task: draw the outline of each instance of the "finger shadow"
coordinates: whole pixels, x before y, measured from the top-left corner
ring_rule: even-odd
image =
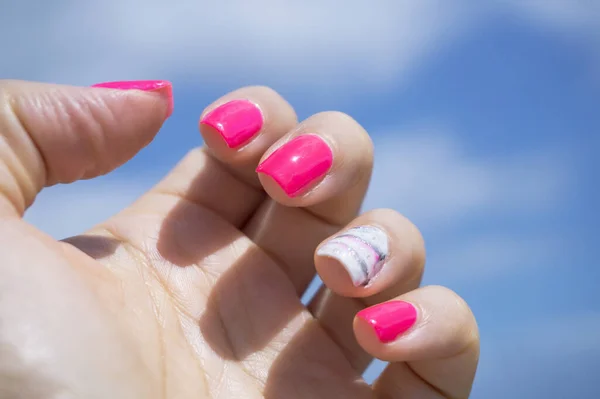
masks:
[[[198,322],[204,340],[222,359],[233,360],[243,359],[264,348],[303,308],[298,304],[293,285],[279,266],[261,249],[252,243],[236,226],[242,226],[264,199],[264,193],[238,180],[212,158],[205,156],[198,162],[208,162],[199,168],[195,177],[186,187],[179,187],[179,200],[162,221],[156,246],[160,257],[179,268],[200,266],[207,277],[215,280],[208,294],[206,306]],[[232,193],[236,193],[237,197],[232,199]],[[224,266],[222,262],[232,262]]]
[[[186,167],[177,166],[172,174],[178,173],[179,169],[197,169],[193,180],[183,177],[178,180],[170,176],[171,186],[168,190],[174,193],[179,199],[177,203],[164,219],[161,226],[156,246],[161,256],[167,261],[177,266],[184,267],[199,263],[219,250],[233,244],[242,233],[234,226],[241,226],[264,199],[264,193],[234,177],[220,162],[202,152],[202,149],[195,149],[181,163],[186,163]],[[186,175],[191,171],[187,170],[181,174]]]
[[[259,248],[252,245],[218,278],[209,295],[206,308],[198,324],[205,340],[215,352],[225,359],[237,361],[246,359],[256,352],[264,350],[303,309],[296,296],[294,287],[280,267]]]
[[[265,399],[349,398],[356,399],[373,398],[373,393],[371,386],[363,380],[357,372],[351,368],[334,342],[330,342],[324,331],[317,320],[311,320],[304,325],[278,355],[272,364],[264,387],[263,394]],[[322,347],[324,342],[331,343],[327,348]]]
[[[311,320],[304,325],[306,318],[305,309],[294,286],[283,268],[263,250],[252,243],[239,230],[222,226],[224,221],[215,219],[218,212],[211,210],[198,211],[196,205],[183,200],[169,214],[162,225],[157,247],[162,257],[174,264],[184,267],[194,264],[205,263],[209,269],[213,263],[234,259],[233,263],[215,267],[219,270],[208,294],[206,305],[198,321],[198,326],[204,342],[222,359],[233,362],[244,361],[260,374],[265,385],[263,389],[266,398],[321,398],[325,392],[335,392],[334,397],[371,397],[370,387],[349,367],[340,373],[338,367],[345,362],[344,356],[327,336],[317,321]],[[200,173],[184,197],[199,197],[198,192],[212,185],[219,186],[223,180],[210,173]],[[217,256],[209,259],[214,254],[228,245],[235,255],[230,257]],[[324,341],[333,347],[324,347]]]
[[[268,360],[260,372],[264,374],[264,396],[269,399],[282,398],[318,398],[330,390],[329,385],[334,384],[333,397],[368,397],[359,393],[365,388],[365,384],[352,373],[337,375],[334,364],[338,364],[338,354],[332,354],[314,342],[327,342],[322,329],[316,321],[309,321],[290,336],[286,329],[305,309],[297,295],[296,290],[282,268],[261,249],[254,245],[238,245],[244,238],[243,234],[219,214],[232,211],[230,202],[217,200],[229,194],[230,190],[224,183],[226,177],[212,168],[202,168],[181,192],[180,198],[161,223],[156,244],[156,255],[178,268],[196,267],[199,263],[208,269],[214,265],[219,274],[207,270],[206,276],[216,278],[208,294],[206,307],[198,320],[198,326],[206,344],[223,359],[234,361],[244,360],[258,353],[251,361],[261,362],[261,356],[274,356],[274,360]],[[120,244],[118,240],[102,236],[82,235],[65,240],[98,260],[115,252]],[[228,260],[214,254],[229,246],[235,254],[235,262],[226,266],[214,263]],[[255,198],[248,198],[250,208]]]
[[[371,398],[373,393],[371,388],[351,366],[341,349],[327,334],[318,321],[300,313],[305,311],[295,288],[282,268],[256,246],[250,246],[226,271],[219,276],[209,295],[206,308],[199,321],[200,331],[206,343],[222,358],[234,362],[241,361],[254,372],[263,384],[263,394],[265,399],[336,398]],[[348,329],[352,329],[352,319],[347,319]]]

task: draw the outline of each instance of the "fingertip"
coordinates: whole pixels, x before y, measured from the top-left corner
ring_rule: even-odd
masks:
[[[265,152],[257,169],[258,175],[264,189],[273,200],[285,206],[306,208],[314,215],[332,224],[339,225],[346,224],[358,211],[368,184],[372,168],[372,156],[368,134],[353,118],[340,112],[330,111],[313,115],[302,122]]]
[[[224,164],[240,179],[249,183],[253,186],[259,187],[260,183],[255,169],[264,153],[282,136],[295,126],[297,121],[295,112],[289,103],[275,91],[267,87],[259,86],[251,86],[242,88],[229,93],[215,101],[202,111],[198,124],[199,130],[208,151],[212,155]]]
[[[172,83],[167,80],[133,80],[129,81],[116,81],[97,83],[90,86],[93,88],[101,88],[127,91],[132,90],[137,90],[145,92],[156,93],[160,95],[160,96],[166,104],[166,114],[165,119],[169,118],[172,114],[174,109],[174,105]]]
[[[436,286],[427,286],[407,293],[395,299],[366,308],[356,315],[355,332],[357,340],[365,350],[380,359],[391,361],[412,361],[420,359],[447,358],[462,353],[466,348],[473,349],[479,341],[476,322],[466,302],[455,293],[447,288]]]
[[[131,82],[109,82],[98,84],[91,88],[17,81],[0,81],[1,101],[10,104],[9,113],[3,116],[7,132],[27,144],[21,148],[20,161],[28,171],[28,180],[36,183],[32,193],[46,186],[62,183],[69,183],[79,179],[87,179],[105,174],[124,163],[150,142],[159,130],[172,106],[172,93],[170,81],[137,81],[137,85]],[[15,208],[24,209],[31,203],[32,195],[28,192],[21,202]],[[149,92],[158,91],[157,95],[128,94],[138,88]],[[119,91],[115,87],[124,88]]]
[[[377,344],[361,330],[360,323],[356,329],[356,337],[365,350],[380,359],[398,364],[408,362],[411,370],[430,385],[435,387],[449,397],[467,397],[475,374],[479,357],[479,337],[476,322],[466,302],[450,289],[439,286],[427,286],[407,293],[397,299],[414,304],[418,311],[418,316],[413,326],[387,343]],[[383,316],[384,321],[394,315],[392,324],[400,324],[403,316],[392,309],[382,316],[378,314],[368,315],[367,320],[372,317],[378,324]],[[397,390],[394,386],[389,384],[389,378],[395,371],[391,369],[384,372],[388,377],[375,387],[380,393]],[[380,304],[367,309],[380,308]]]
[[[339,295],[364,299],[369,304],[393,298],[418,287],[424,270],[425,251],[422,238],[417,228],[407,219],[394,210],[386,209],[375,209],[360,215],[347,226],[321,243],[315,254],[315,267],[325,285]]]

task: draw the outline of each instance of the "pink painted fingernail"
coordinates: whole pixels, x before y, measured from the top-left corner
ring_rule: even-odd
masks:
[[[235,148],[247,142],[261,130],[264,122],[262,113],[257,105],[247,100],[234,100],[221,105],[208,113],[203,117],[200,123],[211,127],[217,131],[222,137],[229,148]]]
[[[92,87],[125,90],[137,90],[153,92],[157,92],[164,96],[164,98],[168,100],[167,118],[172,114],[174,105],[173,101],[172,86],[171,82],[164,80],[140,80],[138,81],[120,81],[99,83],[92,85]]]
[[[323,139],[316,135],[312,134],[307,134],[296,137],[273,152],[268,158],[258,165],[256,171],[267,175],[274,179],[288,196],[293,197],[297,195],[315,181],[324,176],[331,166],[333,162],[333,156],[331,148]]]
[[[412,304],[402,301],[389,301],[365,309],[357,313],[357,317],[367,322],[374,330],[379,340],[384,343],[388,343],[393,341],[401,334],[405,332],[413,326],[417,319],[417,313],[416,309]]]

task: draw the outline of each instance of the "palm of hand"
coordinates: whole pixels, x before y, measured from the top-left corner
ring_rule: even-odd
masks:
[[[12,324],[19,327],[28,326],[27,331],[14,331],[14,345],[29,347],[40,368],[33,385],[58,393],[64,390],[111,398],[218,397],[293,397],[299,390],[307,397],[363,397],[369,389],[360,389],[360,375],[352,369],[341,350],[327,335],[301,303],[294,286],[285,271],[256,244],[226,220],[199,204],[176,195],[152,191],[130,208],[87,234],[68,239],[66,243],[54,241],[18,220],[13,227],[17,233],[2,242],[22,246],[14,249],[15,255],[29,260],[30,268],[12,271],[23,275],[11,281],[23,281],[25,285],[9,287],[31,313],[19,313]],[[194,151],[186,161],[206,157],[203,151]],[[280,236],[285,240],[285,231],[267,231]],[[210,187],[196,186],[193,190],[210,191]],[[43,353],[54,347],[54,353]]]

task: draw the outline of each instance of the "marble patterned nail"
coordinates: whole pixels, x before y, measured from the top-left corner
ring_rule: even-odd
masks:
[[[380,228],[373,226],[358,226],[345,231],[326,242],[317,251],[317,255],[336,259],[343,265],[351,278],[353,283],[356,287],[363,286],[369,283],[377,274],[383,266],[388,255],[388,238],[385,232]]]

